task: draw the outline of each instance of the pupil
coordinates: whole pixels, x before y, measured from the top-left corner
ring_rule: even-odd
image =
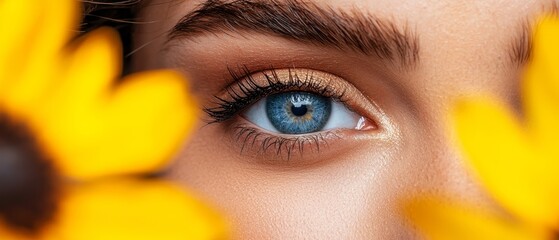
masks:
[[[296,116],[299,117],[303,116],[308,112],[307,107],[306,105],[302,105],[299,107],[297,107],[293,105],[292,104],[291,109],[292,113]]]

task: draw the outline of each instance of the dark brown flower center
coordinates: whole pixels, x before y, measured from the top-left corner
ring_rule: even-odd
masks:
[[[9,120],[5,115],[0,114],[0,219],[4,220],[9,226],[19,230],[31,233],[38,231],[42,226],[52,218],[56,209],[57,184],[57,176],[51,164],[41,152],[29,131],[22,125]]]

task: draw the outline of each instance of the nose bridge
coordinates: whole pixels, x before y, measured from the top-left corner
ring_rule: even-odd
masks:
[[[409,168],[400,173],[401,176],[410,175],[414,183],[410,184],[410,188],[403,192],[399,199],[413,197],[416,193],[434,195],[455,200],[472,203],[481,206],[486,206],[490,208],[495,208],[495,204],[484,188],[483,184],[468,161],[455,130],[452,113],[454,102],[457,98],[462,97],[463,92],[453,92],[446,95],[441,94],[431,98],[429,106],[423,113],[424,117],[419,119],[417,124],[422,130],[418,135],[408,134],[404,142],[403,151],[410,152],[406,161],[411,162]],[[454,81],[465,81],[472,76],[457,75],[448,78]],[[506,81],[503,79],[492,79],[496,81]]]
[[[489,202],[487,197],[479,186],[466,169],[463,158],[456,145],[452,135],[448,130],[448,123],[439,115],[416,125],[414,128],[402,130],[402,143],[395,153],[396,157],[387,162],[385,168],[392,169],[386,173],[381,173],[378,177],[367,182],[368,187],[363,189],[363,200],[353,202],[364,205],[359,206],[359,218],[353,218],[355,236],[351,239],[415,239],[416,235],[401,212],[403,202],[414,197],[429,194],[472,202],[480,203]],[[423,129],[414,132],[410,130]]]
[[[440,22],[436,20],[420,22],[419,26],[421,32],[422,54],[422,64],[415,74],[416,85],[411,84],[410,94],[417,107],[416,112],[415,129],[403,129],[403,151],[410,152],[406,161],[410,161],[418,169],[408,169],[406,174],[412,174],[416,182],[414,187],[473,201],[485,201],[486,197],[476,178],[465,161],[454,132],[450,116],[454,103],[462,97],[477,95],[493,95],[509,101],[514,100],[517,75],[520,70],[509,61],[509,47],[513,41],[516,33],[519,23],[515,21],[506,21],[501,18],[497,19],[488,8],[476,7],[471,6],[453,17],[443,16],[448,22]],[[516,7],[509,5],[507,12],[517,12]],[[479,5],[500,3],[500,1],[492,1],[485,3],[475,2]],[[440,14],[452,14],[456,11],[448,10]],[[431,25],[436,22],[440,28],[433,29]]]
[[[457,199],[461,201],[475,203],[481,205],[490,205],[491,201],[464,166],[461,155],[452,145],[442,138],[435,141],[425,141],[425,143],[435,147],[420,146],[424,151],[407,154],[408,159],[401,159],[407,166],[402,168],[388,180],[383,183],[383,187],[391,189],[384,191],[368,191],[365,195],[364,205],[359,218],[354,218],[355,223],[353,239],[414,239],[419,238],[402,212],[404,202],[427,194],[444,198]],[[379,193],[384,194],[379,197]]]
[[[469,201],[477,201],[485,198],[484,193],[478,182],[477,177],[468,164],[456,138],[450,130],[436,137],[431,143],[433,147],[427,155],[432,157],[430,166],[431,170],[428,174],[431,175],[431,182],[425,182],[426,189],[433,188],[444,195],[460,198]]]

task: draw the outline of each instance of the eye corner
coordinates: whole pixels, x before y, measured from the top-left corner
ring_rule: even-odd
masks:
[[[372,131],[379,130],[380,128],[378,124],[374,121],[362,116],[360,116],[360,117],[355,128],[355,130],[360,131]]]

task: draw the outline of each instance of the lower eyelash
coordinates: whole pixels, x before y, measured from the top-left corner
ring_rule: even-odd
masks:
[[[245,152],[249,148],[256,149],[256,153],[268,156],[272,156],[289,161],[294,154],[302,155],[305,150],[305,154],[309,149],[313,152],[320,153],[321,147],[328,147],[328,140],[335,138],[340,138],[335,131],[329,131],[317,132],[312,134],[287,137],[279,136],[263,132],[260,130],[247,124],[241,124],[232,128],[234,132],[234,140],[240,144],[241,154]],[[274,161],[278,159],[270,159]]]

